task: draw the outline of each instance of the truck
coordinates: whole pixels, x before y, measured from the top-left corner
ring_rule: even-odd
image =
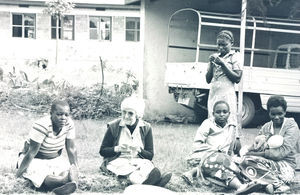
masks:
[[[246,24],[245,40],[240,41],[245,41],[243,72],[243,88],[242,125],[245,126],[251,123],[257,110],[266,109],[266,102],[271,95],[282,95],[286,100],[288,104],[287,112],[294,113],[300,113],[300,20],[272,18],[247,17]],[[170,16],[168,27],[168,37],[167,56],[165,76],[165,85],[167,85],[169,91],[174,97],[176,101],[182,105],[194,110],[196,115],[199,120],[207,115],[207,102],[209,90],[209,86],[205,79],[209,56],[213,53],[217,51],[216,42],[216,35],[222,30],[230,30],[234,35],[235,39],[233,49],[239,51],[241,20],[239,15],[234,15],[218,13],[202,12],[194,9],[186,8],[177,11]],[[238,91],[238,85],[236,85],[236,91]]]

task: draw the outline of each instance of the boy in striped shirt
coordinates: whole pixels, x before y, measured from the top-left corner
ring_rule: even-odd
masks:
[[[51,107],[50,115],[46,116],[35,122],[29,134],[29,138],[25,143],[25,145],[17,166],[19,167],[16,174],[17,177],[23,176],[31,181],[35,187],[39,188],[42,186],[48,190],[52,190],[56,194],[69,194],[75,192],[77,185],[78,176],[77,169],[77,153],[74,142],[75,138],[75,131],[74,124],[70,116],[70,108],[67,102],[58,100],[59,101],[54,101]],[[65,146],[69,160],[69,162],[61,156],[62,151]]]

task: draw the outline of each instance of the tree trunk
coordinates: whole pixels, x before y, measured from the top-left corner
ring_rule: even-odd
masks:
[[[59,35],[59,17],[56,17],[56,56],[55,63],[58,64],[58,49]]]

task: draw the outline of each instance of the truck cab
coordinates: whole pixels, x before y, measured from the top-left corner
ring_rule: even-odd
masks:
[[[283,45],[282,45],[277,48],[274,62],[273,67],[274,68],[292,69],[299,70],[300,68],[300,53],[299,55],[300,49],[300,44],[285,44]]]

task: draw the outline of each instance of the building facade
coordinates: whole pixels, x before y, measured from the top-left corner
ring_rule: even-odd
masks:
[[[0,29],[0,39],[3,45],[0,49],[0,58],[1,66],[10,70],[12,65],[18,65],[28,61],[43,58],[49,60],[49,70],[52,66],[56,77],[64,78],[67,72],[70,78],[81,84],[93,84],[101,81],[100,73],[94,70],[99,69],[100,57],[105,62],[106,72],[105,83],[110,84],[118,83],[125,79],[126,71],[132,71],[140,82],[140,91],[147,103],[146,118],[160,118],[169,114],[193,115],[193,111],[182,106],[175,102],[173,95],[168,93],[168,87],[164,84],[167,56],[168,30],[169,17],[176,11],[183,8],[193,8],[201,11],[236,14],[240,15],[241,0],[136,0],[75,0],[76,7],[70,12],[66,16],[57,27],[53,19],[44,13],[44,1],[32,0],[0,0],[0,19],[2,27]],[[277,7],[270,9],[269,16],[287,17],[288,8],[294,0],[286,0]],[[55,64],[56,50],[56,28],[59,28],[58,64]],[[115,75],[120,72],[119,76]]]
[[[0,57],[1,65],[5,72],[10,71],[12,66],[18,67],[21,69],[41,59],[48,61],[48,70],[53,72],[58,79],[65,77],[68,81],[77,85],[87,85],[100,82],[101,78],[98,73],[90,74],[91,70],[99,69],[100,59],[105,63],[106,71],[106,78],[105,83],[109,85],[117,83],[124,79],[126,71],[131,71],[136,76],[142,65],[142,45],[140,39],[140,7],[139,3],[131,5],[132,1],[108,1],[91,1],[74,1],[76,6],[62,18],[57,26],[55,18],[45,13],[45,1],[36,1],[20,0],[18,1],[0,1],[0,19],[2,26],[0,29],[0,38],[2,45],[0,52]],[[56,44],[56,31],[58,27],[59,39],[58,44]],[[121,77],[113,75],[119,72]],[[32,76],[28,79],[33,79],[36,77]],[[56,64],[56,54],[58,55]]]

